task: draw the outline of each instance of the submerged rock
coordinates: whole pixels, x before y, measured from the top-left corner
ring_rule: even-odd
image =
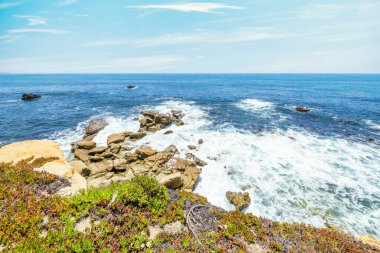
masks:
[[[129,89],[133,89],[137,87],[134,85],[128,85],[127,88]]]
[[[296,106],[296,111],[301,112],[309,112],[312,111],[308,108],[304,106]]]
[[[40,95],[32,94],[23,94],[21,98],[21,100],[25,101],[37,99],[42,97]]]
[[[232,192],[228,191],[227,193],[226,191],[226,196],[229,202],[235,206],[237,211],[238,210],[240,211],[242,210],[247,207],[248,207],[251,202],[251,197],[250,199],[249,193],[245,192],[244,193],[240,192]]]

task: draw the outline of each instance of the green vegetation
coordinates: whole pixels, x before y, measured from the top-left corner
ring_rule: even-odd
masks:
[[[116,183],[104,188],[90,190],[70,198],[63,198],[53,194],[68,184],[65,180],[46,173],[38,173],[32,170],[56,158],[35,160],[31,158],[20,162],[16,165],[0,164],[0,248],[4,248],[2,252],[248,252],[248,248],[259,249],[270,252],[380,252],[358,242],[351,237],[333,229],[318,229],[302,224],[292,224],[275,222],[239,212],[226,212],[210,206],[204,197],[185,191],[169,191],[149,177],[137,177],[128,182]],[[208,206],[203,222],[214,220],[216,225],[209,231],[195,231],[200,243],[190,229],[182,229],[179,233],[171,234],[165,231],[157,236],[153,241],[149,241],[149,226],[162,226],[179,221],[186,227],[185,215],[193,205],[204,205]],[[77,231],[76,226],[84,220],[89,220],[92,225],[82,232]]]

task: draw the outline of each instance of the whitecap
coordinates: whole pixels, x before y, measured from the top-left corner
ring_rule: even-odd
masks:
[[[370,128],[376,130],[380,130],[380,123],[375,122],[372,120],[363,120],[364,124],[365,124]]]
[[[235,105],[241,109],[255,113],[256,112],[266,110],[273,110],[275,107],[273,103],[259,99],[255,99],[251,98],[249,99],[245,99],[235,104]]]

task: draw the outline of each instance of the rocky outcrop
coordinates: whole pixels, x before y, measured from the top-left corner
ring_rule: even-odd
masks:
[[[380,251],[380,241],[377,240],[371,237],[367,236],[361,236],[357,238],[357,239],[365,244],[369,245],[376,248]]]
[[[240,211],[247,207],[248,207],[251,202],[251,197],[250,199],[249,193],[245,192],[244,193],[240,192],[232,192],[228,191],[226,194],[227,200],[237,208],[235,209]]]
[[[304,106],[296,106],[296,111],[301,112],[309,112],[312,111],[308,108]]]
[[[86,129],[86,133],[84,137],[85,140],[93,140],[93,139],[96,135],[98,133],[105,128],[108,124],[106,120],[101,118],[97,118],[99,119],[92,119]]]
[[[152,111],[146,110],[141,111],[141,113],[144,117],[143,118],[139,120],[140,124],[140,131],[155,132],[156,132],[174,123],[176,126],[183,125],[182,117],[185,115],[183,113],[175,111],[170,112],[172,113],[164,114],[156,113]]]
[[[83,176],[78,173],[75,168],[66,161],[62,152],[57,144],[49,140],[30,140],[28,141],[19,142],[6,145],[0,148],[0,162],[15,164],[23,160],[32,158],[32,161],[39,159],[56,158],[56,160],[46,163],[39,168],[35,168],[36,171],[43,171],[69,180],[70,186],[61,189],[58,193],[66,196],[75,194],[82,190],[87,189],[86,181]]]
[[[125,134],[123,133],[119,133],[117,134],[113,134],[109,136],[108,135],[107,142],[108,146],[110,146],[112,144],[120,143],[124,141],[125,139]]]
[[[42,97],[39,95],[33,94],[29,93],[31,94],[23,94],[21,98],[21,100],[26,101],[37,99]]]
[[[137,87],[134,85],[128,85],[127,88],[129,89],[133,89]]]

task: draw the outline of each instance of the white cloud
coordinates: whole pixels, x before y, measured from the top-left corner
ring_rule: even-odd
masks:
[[[25,19],[29,22],[28,25],[31,26],[39,25],[43,25],[47,23],[47,19],[40,16],[21,15],[14,15],[14,17],[18,18]]]
[[[57,34],[61,34],[68,33],[68,31],[52,29],[30,29],[27,28],[23,29],[16,29],[8,30],[7,32],[10,34],[14,34],[31,33],[40,33]]]
[[[5,3],[0,3],[0,9],[3,9],[12,7],[22,4],[19,2],[3,2]]]
[[[114,40],[94,41],[88,44],[91,46],[108,46],[127,45],[137,47],[143,47],[166,46],[171,45],[192,44],[196,45],[203,44],[227,44],[250,43],[258,41],[290,37],[293,35],[287,34],[283,34],[270,31],[270,29],[260,28],[243,28],[230,31],[220,32],[201,32],[190,34],[169,34],[150,38],[134,39],[122,39]]]
[[[227,5],[222,3],[184,3],[180,4],[160,4],[144,5],[130,6],[126,6],[127,8],[146,9],[168,10],[178,11],[183,12],[194,12],[211,13],[216,11],[217,10],[224,10],[228,9],[233,10],[243,9],[240,7],[231,5]]]

